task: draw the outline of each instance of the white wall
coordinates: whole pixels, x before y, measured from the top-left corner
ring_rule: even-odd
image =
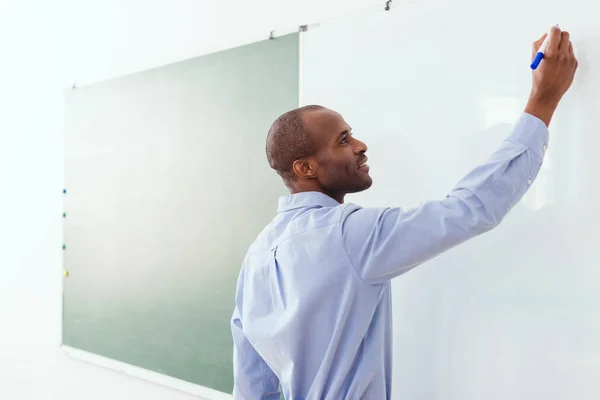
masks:
[[[50,399],[73,400],[111,399],[184,400],[191,396],[70,359],[59,352],[61,316],[61,278],[62,90],[74,82],[86,83],[193,57],[220,49],[268,37],[269,31],[328,19],[375,6],[383,6],[383,0],[253,0],[79,0],[59,0],[52,2],[40,0],[1,0],[0,13],[0,209],[3,213],[0,230],[0,398],[10,400]]]

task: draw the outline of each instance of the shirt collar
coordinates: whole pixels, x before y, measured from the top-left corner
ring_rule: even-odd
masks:
[[[281,212],[299,208],[312,207],[335,207],[341,205],[336,200],[320,192],[303,192],[280,197],[278,207],[278,212]]]

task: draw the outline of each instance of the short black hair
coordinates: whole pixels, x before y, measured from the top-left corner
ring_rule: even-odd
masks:
[[[313,155],[316,151],[314,143],[309,134],[305,129],[302,116],[304,112],[324,109],[324,106],[314,105],[308,105],[285,113],[277,118],[272,125],[268,133],[266,143],[266,153],[269,164],[285,181],[290,181],[294,179],[293,164],[296,160]]]

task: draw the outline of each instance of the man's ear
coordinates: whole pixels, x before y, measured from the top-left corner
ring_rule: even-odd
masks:
[[[293,166],[293,170],[295,175],[300,178],[307,179],[316,179],[317,175],[316,174],[316,165],[314,164],[314,160],[308,158],[305,158],[294,161]]]

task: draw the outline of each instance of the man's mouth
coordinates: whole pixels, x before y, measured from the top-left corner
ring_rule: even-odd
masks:
[[[358,167],[359,170],[369,170],[369,167],[366,163],[368,159],[366,156],[359,164]]]

